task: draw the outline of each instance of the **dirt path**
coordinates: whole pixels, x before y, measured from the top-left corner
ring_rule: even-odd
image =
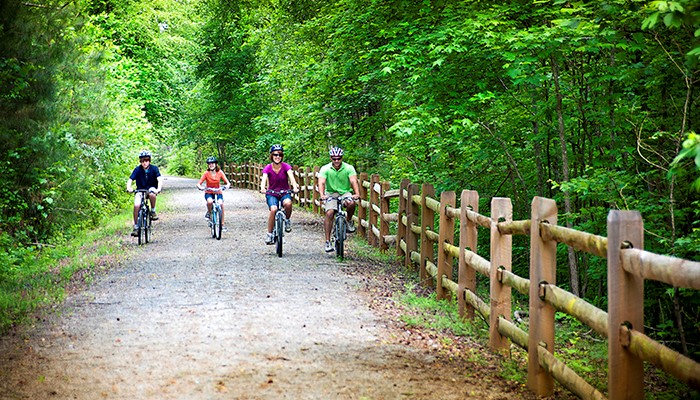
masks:
[[[70,297],[51,320],[0,340],[0,399],[472,399],[504,399],[521,396],[486,379],[478,372],[442,364],[434,355],[391,339],[400,335],[369,308],[367,299],[356,290],[362,286],[357,277],[342,272],[341,264],[322,250],[320,218],[300,211],[293,216],[294,231],[286,237],[285,257],[278,259],[272,246],[262,244],[266,210],[262,195],[250,191],[232,190],[225,192],[228,231],[220,242],[209,237],[204,217],[203,195],[194,189],[194,180],[168,177],[165,186],[170,193],[159,206],[161,219],[155,227],[154,242],[132,251],[133,257],[97,280],[85,291]]]

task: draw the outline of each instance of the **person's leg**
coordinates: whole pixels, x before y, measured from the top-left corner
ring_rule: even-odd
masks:
[[[291,198],[286,198],[283,200],[283,204],[285,215],[285,216],[288,220],[291,216],[292,212],[292,203],[293,203]]]
[[[208,213],[211,213],[213,207],[213,203],[214,199],[213,197],[207,197],[207,209]]]
[[[326,211],[324,223],[325,237],[326,241],[330,241],[331,232],[335,210],[330,209]]]
[[[217,201],[218,201],[221,208],[221,218],[222,226],[223,226],[225,222],[224,217],[224,204],[223,197],[220,193],[217,197],[218,197]]]
[[[155,211],[156,207],[156,199],[157,197],[155,193],[153,192],[149,192],[149,196],[151,208],[152,211]]]
[[[347,200],[344,204],[346,210],[347,218],[348,221],[351,221],[355,211],[356,206],[355,202],[351,200]]]
[[[267,228],[269,233],[273,232],[275,219],[275,215],[277,211],[278,207],[276,206],[271,206],[269,209],[268,221]]]
[[[142,193],[136,193],[134,196],[134,204],[133,217],[134,225],[138,224],[137,223],[138,217],[138,213],[140,209],[141,199]]]

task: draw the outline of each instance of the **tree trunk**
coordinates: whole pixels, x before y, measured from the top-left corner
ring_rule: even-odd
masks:
[[[550,58],[552,70],[552,76],[555,87],[556,105],[556,111],[558,122],[558,128],[561,154],[562,182],[569,182],[569,167],[563,115],[563,96],[560,89],[559,78],[559,69],[558,64],[553,55]],[[579,283],[578,266],[575,252],[571,246],[567,246],[568,254],[568,260],[571,290],[573,294],[580,296]],[[564,190],[564,211],[566,215],[570,215],[572,210],[570,194]],[[571,219],[566,217],[566,228],[572,228]]]

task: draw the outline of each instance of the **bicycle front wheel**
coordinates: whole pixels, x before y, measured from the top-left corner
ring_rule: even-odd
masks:
[[[223,224],[222,212],[221,208],[217,207],[216,206],[217,211],[216,226],[216,239],[219,240],[221,239]]]
[[[151,215],[149,210],[148,210],[144,213],[145,215],[144,220],[145,224],[143,229],[144,233],[144,237],[145,243],[148,243],[151,238],[150,239],[151,229]]]
[[[219,216],[216,207],[213,207],[212,210],[210,218],[210,226],[211,230],[212,238],[217,238],[217,234],[219,231]]]
[[[276,252],[278,257],[282,257],[283,251],[283,246],[284,224],[284,217],[281,213],[277,213],[275,219],[275,224],[276,246]]]
[[[138,244],[141,245],[146,243],[146,226],[147,222],[146,219],[146,212],[142,207],[139,211],[137,224],[138,226]]]
[[[345,258],[344,257],[344,246],[346,227],[346,220],[341,216],[336,218],[335,223],[335,246],[336,256],[341,259]]]

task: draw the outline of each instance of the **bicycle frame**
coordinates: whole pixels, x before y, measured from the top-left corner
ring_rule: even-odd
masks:
[[[327,198],[326,202],[336,200],[336,206],[334,220],[331,235],[331,241],[335,249],[336,255],[339,258],[344,258],[344,243],[347,237],[347,215],[343,204],[345,200],[352,199],[352,196],[339,196],[337,197],[333,196]]]
[[[208,225],[211,231],[212,237],[220,241],[221,237],[223,228],[223,209],[220,201],[215,195],[212,204],[212,208],[208,222]],[[217,195],[223,192],[226,187],[213,188],[207,187],[201,190],[207,191],[211,191],[218,192],[213,194]]]
[[[275,222],[274,226],[273,233],[274,240],[276,244],[276,252],[278,257],[282,257],[283,251],[284,223],[286,219],[286,216],[282,202],[282,197],[287,194],[291,194],[293,192],[289,190],[277,191],[271,190],[267,190],[266,194],[277,196],[277,210],[275,214]]]
[[[149,190],[145,189],[138,189],[134,191],[135,194],[141,194],[141,201],[137,218],[138,242],[139,245],[148,243],[150,239],[151,223],[151,218],[149,198]]]

